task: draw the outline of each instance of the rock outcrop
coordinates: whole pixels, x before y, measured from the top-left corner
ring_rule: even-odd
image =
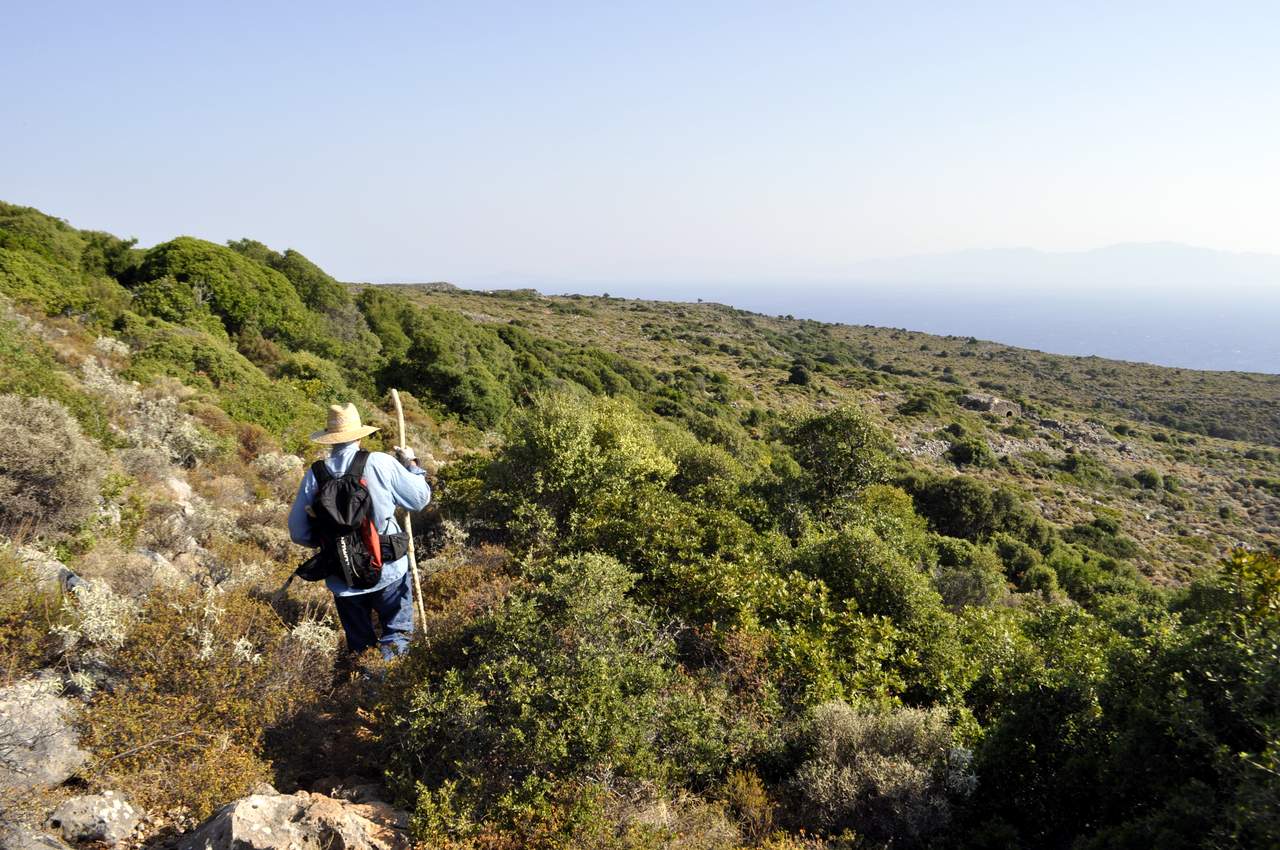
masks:
[[[407,834],[407,814],[381,802],[354,803],[302,791],[295,794],[254,794],[224,806],[194,831],[180,839],[177,850],[407,850],[411,843]]]
[[[77,796],[64,801],[54,810],[47,823],[49,828],[60,833],[65,840],[74,843],[96,842],[115,845],[130,835],[138,824],[139,814],[122,796],[111,791],[105,791],[101,794]]]
[[[71,704],[59,694],[59,683],[54,679],[27,679],[0,690],[0,791],[10,791],[61,784],[75,773],[90,756],[78,746],[78,737],[70,724]]]

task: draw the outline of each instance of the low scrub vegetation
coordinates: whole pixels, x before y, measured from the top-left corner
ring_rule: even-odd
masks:
[[[1280,839],[1274,780],[1280,766],[1279,559],[1263,545],[1229,551],[1213,542],[1269,523],[1275,453],[1184,433],[1159,439],[1038,408],[1071,377],[1048,360],[965,340],[771,319],[716,307],[341,285],[300,254],[244,239],[223,246],[183,237],[142,252],[127,240],[79,231],[33,210],[0,205],[0,422],[0,645],[5,683],[48,670],[76,702],[89,786],[118,788],[176,830],[267,780],[286,790],[315,786],[339,765],[388,789],[424,845],[455,848],[708,848],[1270,846]],[[328,402],[353,400],[375,425],[389,388],[403,389],[411,442],[435,454],[437,506],[418,523],[426,621],[409,654],[393,664],[346,658],[322,587],[275,592],[302,554],[290,545],[283,519],[306,461],[299,455]],[[1021,401],[1027,421],[1011,423],[954,408],[960,383],[998,388]],[[1184,564],[1169,556],[1168,537],[1199,557]],[[1269,440],[1269,427],[1248,416],[1240,424]],[[1163,401],[1130,402],[1153,417]]]

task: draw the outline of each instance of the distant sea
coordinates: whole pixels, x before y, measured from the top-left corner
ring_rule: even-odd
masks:
[[[630,297],[715,301],[755,312],[847,324],[886,326],[943,335],[969,336],[1052,353],[1100,357],[1195,369],[1280,373],[1280,293],[1217,293],[1173,296],[1123,290],[1066,295],[1020,292],[995,292],[974,287],[927,288],[897,284],[858,283],[840,287],[801,285],[718,286],[696,285],[654,288],[637,285],[614,285],[609,294]]]

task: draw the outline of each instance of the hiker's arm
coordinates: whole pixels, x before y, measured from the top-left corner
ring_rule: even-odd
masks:
[[[306,510],[311,504],[314,497],[315,484],[312,472],[308,469],[303,478],[289,514],[288,525],[290,536],[293,542],[299,545],[313,547],[317,545],[312,536],[311,519]]]
[[[407,469],[394,459],[388,466],[390,475],[390,487],[396,505],[411,511],[420,511],[430,502],[431,491],[426,479],[425,471],[415,463],[411,469]]]

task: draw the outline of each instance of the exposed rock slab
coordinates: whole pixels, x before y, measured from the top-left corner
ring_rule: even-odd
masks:
[[[89,754],[78,747],[78,738],[70,723],[71,703],[59,694],[59,685],[54,679],[27,679],[0,690],[0,791],[11,791],[60,784],[72,776],[89,758]]]
[[[179,840],[178,850],[407,850],[411,843],[407,834],[407,814],[381,802],[353,803],[303,791],[293,795],[255,794],[226,805],[193,832]]]

